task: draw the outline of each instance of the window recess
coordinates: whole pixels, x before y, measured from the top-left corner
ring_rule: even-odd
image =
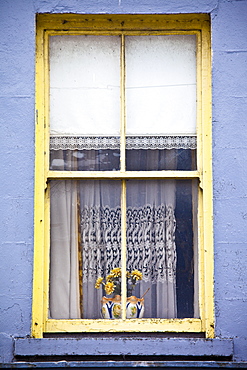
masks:
[[[59,16],[45,16],[38,17],[37,58],[37,107],[41,112],[38,119],[48,122],[44,131],[37,127],[36,140],[37,145],[36,182],[36,218],[42,215],[45,223],[36,223],[36,248],[34,274],[33,335],[39,337],[44,332],[128,331],[205,332],[207,336],[213,336],[212,275],[212,258],[211,192],[210,133],[210,75],[208,18],[203,15],[194,19],[194,28],[185,30],[185,19],[181,15],[179,25],[173,29],[174,17],[157,16],[158,31],[148,16],[132,16],[133,28],[121,25],[129,18],[116,15],[111,23],[101,16],[84,24],[85,19],[68,15],[68,30],[62,30]],[[45,181],[49,185],[43,197],[41,187]],[[209,247],[209,255],[204,255],[205,241]],[[203,175],[205,190],[198,187]],[[37,308],[38,296],[43,303]],[[39,150],[43,145],[45,158]],[[203,207],[207,198],[207,208]]]

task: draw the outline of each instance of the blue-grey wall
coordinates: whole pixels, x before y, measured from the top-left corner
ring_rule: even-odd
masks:
[[[33,247],[34,153],[35,55],[35,13],[110,13],[210,13],[212,22],[212,52],[213,100],[213,138],[214,216],[215,284],[216,337],[221,338],[233,338],[234,347],[234,361],[247,361],[247,207],[247,167],[245,163],[247,154],[247,0],[80,0],[0,0],[0,80],[1,84],[0,103],[1,142],[0,149],[1,166],[0,199],[1,204],[0,241],[1,248],[0,305],[0,361],[7,363],[13,361],[14,341],[16,337],[30,337],[31,315]]]

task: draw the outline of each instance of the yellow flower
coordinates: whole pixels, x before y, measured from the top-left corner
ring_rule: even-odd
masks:
[[[106,281],[111,281],[114,277],[114,275],[113,274],[109,274],[108,276],[107,274]]]
[[[102,284],[103,280],[103,279],[104,278],[100,277],[96,280],[95,287],[97,289],[99,289],[101,284]]]
[[[107,295],[109,295],[113,293],[115,288],[115,286],[113,282],[108,281],[105,285],[104,287]]]
[[[111,270],[111,275],[114,277],[121,277],[121,268],[115,268]]]
[[[138,280],[142,280],[142,274],[141,272],[137,270],[133,270],[131,273],[132,278],[137,281]]]

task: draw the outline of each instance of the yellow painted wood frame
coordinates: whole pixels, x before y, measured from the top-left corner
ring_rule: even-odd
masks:
[[[34,249],[32,336],[36,338],[42,338],[43,333],[114,332],[156,332],[205,333],[205,337],[214,338],[213,264],[212,171],[211,106],[211,58],[210,35],[210,20],[208,15],[202,14],[167,15],[102,15],[45,14],[37,16],[36,61],[36,136],[35,140],[36,156],[35,162]],[[49,234],[50,230],[49,213],[49,190],[48,181],[54,179],[119,179],[122,183],[122,216],[125,217],[126,179],[168,178],[173,179],[198,179],[199,188],[198,193],[198,270],[200,319],[167,319],[105,320],[75,319],[61,320],[49,319],[48,315],[49,277]],[[198,143],[197,152],[197,171],[143,171],[137,172],[125,171],[125,110],[121,108],[121,158],[120,171],[91,172],[87,171],[49,171],[49,67],[48,48],[50,35],[78,35],[86,33],[96,35],[120,35],[122,39],[121,66],[121,80],[124,80],[124,35],[150,35],[196,34],[197,40],[197,139]],[[123,84],[121,82],[121,105],[125,106],[125,94]],[[126,246],[123,242],[122,249],[122,265],[126,264],[125,257]],[[122,222],[122,235],[126,230],[125,222]],[[122,316],[125,317],[125,309]]]

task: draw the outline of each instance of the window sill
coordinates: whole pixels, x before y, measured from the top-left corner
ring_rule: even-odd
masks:
[[[205,360],[229,361],[233,354],[233,343],[231,339],[222,339],[218,338],[214,339],[194,338],[174,338],[144,337],[133,338],[116,338],[112,337],[98,338],[91,337],[81,338],[45,338],[41,339],[23,338],[15,338],[15,358],[20,361],[33,359],[35,361],[43,360],[45,359],[75,361],[81,360],[94,361],[117,360],[118,363],[124,360],[128,361],[128,357],[131,360],[145,361],[152,357],[152,362],[170,360],[186,360],[207,361]]]

